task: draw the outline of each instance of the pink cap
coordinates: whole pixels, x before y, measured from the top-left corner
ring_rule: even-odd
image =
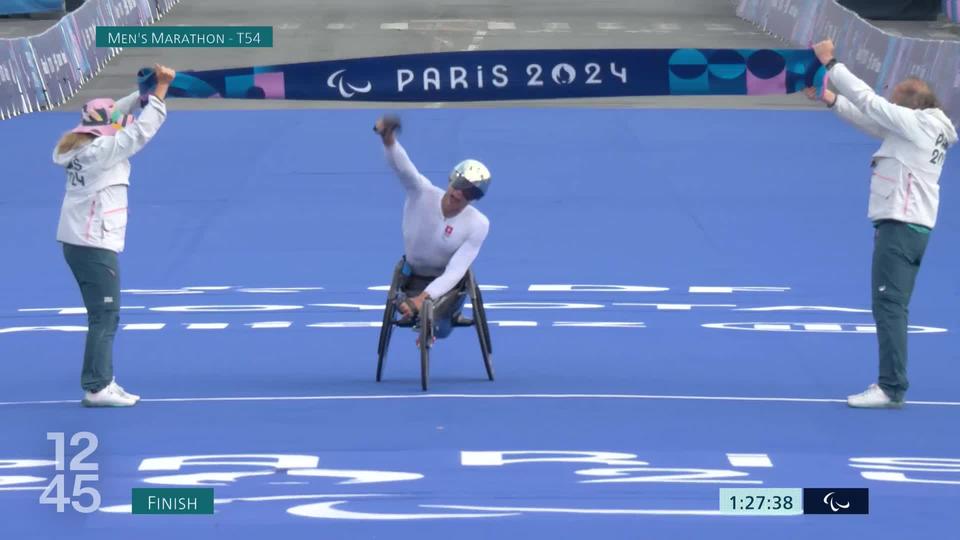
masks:
[[[82,122],[71,131],[75,133],[89,133],[102,136],[111,136],[116,134],[119,130],[132,123],[134,119],[132,115],[126,114],[116,109],[116,102],[110,98],[98,98],[88,101],[82,108]]]

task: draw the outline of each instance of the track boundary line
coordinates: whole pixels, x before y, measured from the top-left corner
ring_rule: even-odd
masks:
[[[260,402],[393,400],[468,399],[536,399],[601,400],[661,400],[684,401],[713,401],[826,404],[846,403],[846,399],[736,396],[657,395],[649,394],[595,394],[577,393],[555,394],[534,393],[526,394],[438,394],[429,393],[425,394],[343,395],[285,396],[244,396],[143,398],[141,403],[194,403],[217,402]],[[0,402],[0,406],[24,406],[39,405],[80,404],[80,399],[70,400],[15,401]],[[907,405],[960,407],[960,402],[944,401],[906,401]]]

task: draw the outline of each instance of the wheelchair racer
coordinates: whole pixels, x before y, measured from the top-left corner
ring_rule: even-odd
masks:
[[[399,179],[406,193],[402,225],[405,253],[404,275],[405,281],[400,288],[406,296],[397,307],[406,319],[413,320],[420,311],[425,301],[431,299],[434,304],[434,338],[446,338],[455,326],[469,325],[470,321],[462,319],[461,312],[466,296],[463,279],[479,253],[489,231],[489,219],[471,204],[485,196],[492,176],[486,166],[476,160],[468,159],[457,164],[450,173],[447,190],[440,189],[418,171],[395,136],[401,125],[396,116],[384,116],[375,123],[374,130],[382,139],[387,162]]]

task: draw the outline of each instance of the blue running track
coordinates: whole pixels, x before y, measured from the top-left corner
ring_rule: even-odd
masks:
[[[419,169],[440,185],[452,164],[469,156],[484,161],[495,174],[489,196],[478,205],[492,219],[491,233],[474,269],[486,290],[497,380],[487,382],[473,329],[460,329],[434,349],[430,392],[422,393],[413,332],[395,331],[383,383],[373,381],[384,286],[401,251],[402,191],[384,163],[381,146],[370,130],[378,111],[172,112],[160,135],[133,163],[128,249],[121,257],[124,308],[114,356],[118,381],[145,399],[132,410],[88,410],[80,407],[79,374],[85,326],[79,293],[54,239],[64,177],[48,158],[56,138],[76,121],[73,113],[36,114],[0,123],[4,187],[0,201],[0,353],[6,378],[0,386],[0,538],[352,538],[940,538],[956,537],[960,496],[960,296],[960,204],[957,159],[946,161],[940,214],[911,305],[909,404],[897,412],[847,409],[844,396],[863,390],[876,377],[876,340],[868,304],[872,230],[865,216],[872,141],[826,112],[569,109],[452,109],[407,111],[402,141]],[[869,487],[871,512],[865,516],[720,516],[719,489],[741,487]],[[89,514],[38,502],[57,473],[48,432],[95,433],[100,444],[85,460],[98,465],[99,510]],[[195,516],[130,515],[131,488],[212,485],[217,513]],[[65,472],[66,495],[71,495],[77,472]],[[68,462],[82,447],[67,447]]]

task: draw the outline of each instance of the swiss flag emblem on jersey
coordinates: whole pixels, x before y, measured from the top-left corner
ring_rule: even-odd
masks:
[[[454,230],[452,226],[448,225],[445,228],[444,235],[449,238],[452,234]]]

